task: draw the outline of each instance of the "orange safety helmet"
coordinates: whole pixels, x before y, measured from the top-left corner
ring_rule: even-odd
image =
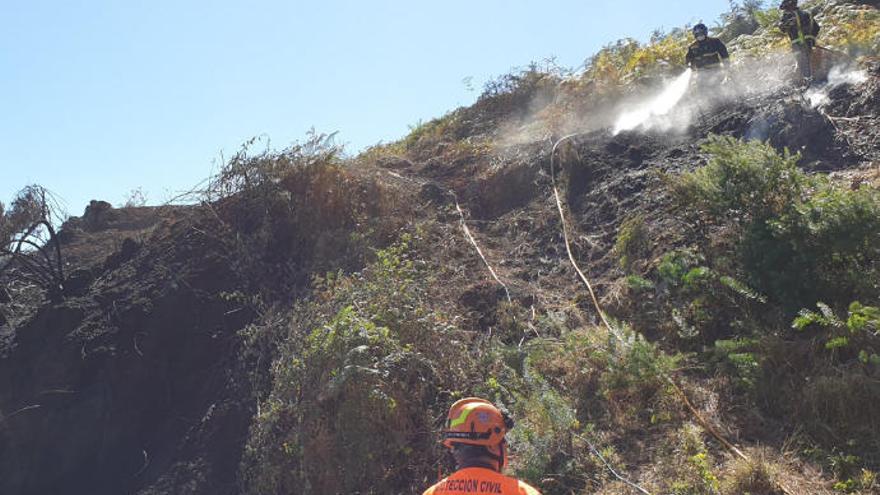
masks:
[[[446,428],[442,433],[442,443],[448,448],[453,448],[454,444],[463,444],[484,446],[493,458],[499,461],[499,469],[505,465],[505,435],[514,425],[513,420],[505,413],[488,401],[480,398],[470,397],[455,402],[449,410]]]

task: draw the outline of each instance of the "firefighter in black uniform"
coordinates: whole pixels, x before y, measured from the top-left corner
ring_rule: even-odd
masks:
[[[811,55],[816,43],[816,37],[819,33],[820,27],[810,14],[798,8],[797,0],[783,0],[778,8],[784,11],[778,26],[783,33],[787,34],[791,41],[792,50],[795,56],[797,67],[803,83],[808,84],[812,78]]]
[[[695,71],[696,83],[698,89],[702,92],[709,91],[723,82],[725,76],[723,71],[729,58],[727,49],[723,42],[717,38],[708,37],[708,28],[701,23],[694,26],[692,31],[696,41],[689,46],[686,56],[686,64]]]

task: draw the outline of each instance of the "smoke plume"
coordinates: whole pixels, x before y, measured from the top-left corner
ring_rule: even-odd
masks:
[[[671,123],[668,118],[669,112],[674,109],[689,89],[692,73],[691,68],[686,71],[666,85],[660,93],[620,115],[614,126],[613,134],[617,134],[622,131],[627,131],[639,128],[670,127]]]
[[[839,86],[847,84],[856,85],[866,81],[868,77],[867,73],[863,70],[855,69],[846,65],[834,66],[830,71],[827,82],[821,86],[809,89],[804,96],[810,103],[813,108],[821,107],[830,102],[829,94],[831,90]]]

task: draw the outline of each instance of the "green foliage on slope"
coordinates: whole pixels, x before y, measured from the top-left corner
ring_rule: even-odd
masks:
[[[847,191],[822,176],[808,176],[797,167],[798,157],[787,153],[779,154],[769,145],[757,142],[744,143],[731,138],[716,138],[703,147],[712,157],[707,166],[683,175],[673,189],[679,200],[695,219],[707,226],[725,230],[728,236],[739,238],[735,253],[741,272],[753,286],[790,309],[796,310],[823,301],[840,306],[855,300],[875,300],[880,294],[876,281],[880,273],[880,191],[869,186]]]
[[[827,454],[843,451],[876,469],[878,445],[877,418],[880,337],[877,304],[880,299],[880,191],[868,185],[851,188],[820,174],[807,175],[797,167],[798,156],[776,152],[768,144],[715,137],[704,148],[710,157],[707,165],[673,179],[671,189],[689,218],[700,227],[696,240],[700,253],[679,269],[672,255],[658,267],[658,276],[683,280],[679,287],[686,287],[689,278],[711,272],[726,273],[734,280],[741,279],[766,297],[732,308],[712,291],[696,293],[674,288],[676,300],[668,311],[684,315],[694,334],[717,339],[706,357],[729,376],[734,377],[753,404],[804,429],[806,449]],[[677,308],[692,308],[698,302],[707,319]],[[705,268],[688,270],[687,265],[705,263]],[[750,291],[741,287],[740,294],[747,296]]]

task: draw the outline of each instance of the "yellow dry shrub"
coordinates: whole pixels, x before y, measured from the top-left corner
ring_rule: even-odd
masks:
[[[851,53],[862,54],[876,54],[880,48],[880,11],[873,10],[862,10],[853,13],[845,20],[836,24],[825,33],[820,33],[819,43],[823,45],[847,50]]]
[[[628,61],[639,49],[639,44],[636,40],[630,39],[623,39],[614,44],[606,46],[595,55],[590,62],[589,67],[584,75],[586,79],[592,79],[600,88],[615,87],[621,85],[624,81]]]
[[[686,53],[690,40],[687,30],[677,29],[668,34],[655,36],[648,44],[642,44],[632,39],[624,39],[603,48],[592,58],[583,79],[592,81],[599,89],[607,89],[619,87],[642,77],[651,76],[670,69],[684,66]]]
[[[640,48],[629,58],[624,69],[625,76],[630,79],[652,74],[661,66],[672,67],[682,67],[685,63],[685,57],[690,40],[685,31],[676,31]]]

